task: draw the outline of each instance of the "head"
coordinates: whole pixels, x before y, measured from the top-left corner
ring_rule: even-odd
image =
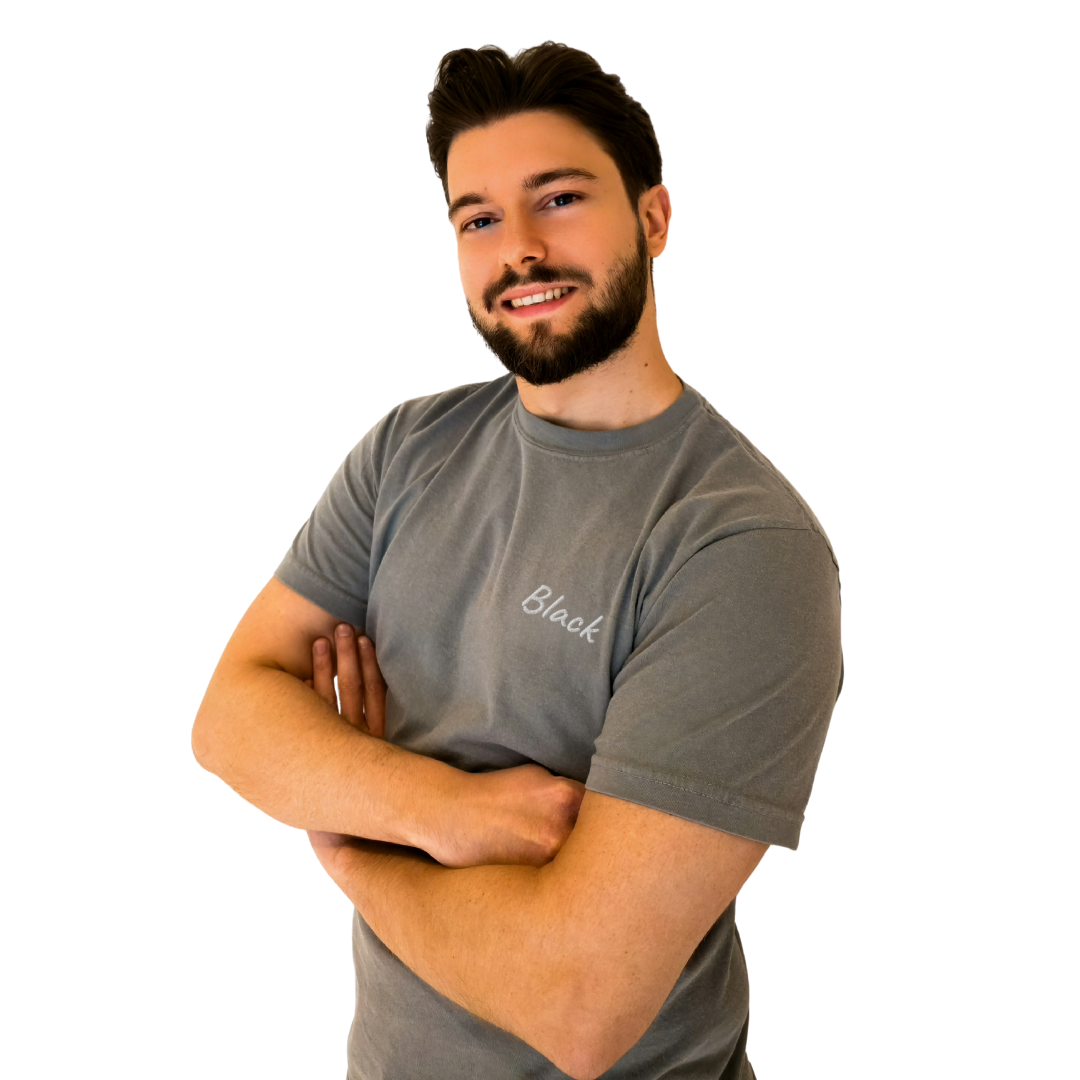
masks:
[[[462,280],[473,323],[507,368],[535,385],[560,382],[609,359],[632,341],[651,296],[651,259],[664,248],[670,204],[660,181],[661,157],[647,113],[626,94],[618,77],[604,73],[588,54],[549,42],[510,57],[496,47],[457,50],[444,56],[430,101],[431,118],[427,131],[431,158],[443,185],[457,239]]]

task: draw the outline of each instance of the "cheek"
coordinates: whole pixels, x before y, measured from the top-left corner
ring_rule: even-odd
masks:
[[[473,253],[467,254],[459,250],[458,259],[460,280],[466,297],[475,303],[479,303],[482,293],[488,282]]]

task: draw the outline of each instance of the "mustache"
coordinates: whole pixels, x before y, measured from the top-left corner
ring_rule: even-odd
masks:
[[[522,275],[508,268],[500,278],[486,288],[482,297],[485,308],[489,313],[493,312],[500,295],[509,289],[533,285],[544,285],[559,281],[571,282],[575,284],[591,286],[593,282],[592,275],[586,270],[573,267],[557,267],[540,264],[533,267],[527,275]]]

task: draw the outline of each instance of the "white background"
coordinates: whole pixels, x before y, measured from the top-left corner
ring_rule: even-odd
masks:
[[[340,1078],[353,1001],[348,904],[322,875],[301,834],[271,821],[194,764],[189,727],[219,652],[349,447],[398,400],[502,373],[468,323],[440,187],[425,154],[426,93],[445,50],[494,42],[512,51],[551,37],[590,51],[651,111],[675,208],[670,245],[656,268],[661,335],[673,367],[780,466],[825,522],[842,564],[847,674],[797,852],[771,851],[738,902],[752,991],[751,1057],[761,1078],[1075,1076],[1075,582],[1074,374],[1078,350],[1078,36],[1074,5],[1032,2],[446,5],[232,2],[58,4],[6,4],[0,17],[0,324],[4,438],[3,1019],[0,1072],[9,1077]]]

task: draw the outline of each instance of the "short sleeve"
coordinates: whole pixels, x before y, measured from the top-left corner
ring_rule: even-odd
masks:
[[[275,576],[287,586],[336,617],[355,626],[364,627],[366,618],[374,515],[378,484],[373,458],[383,421],[369,432],[348,455],[337,471],[276,571]]]
[[[697,552],[672,576],[642,618],[631,654],[616,677],[587,782],[587,788],[755,840],[795,848],[841,678],[839,578],[827,542],[811,529],[761,528],[722,538]]]

